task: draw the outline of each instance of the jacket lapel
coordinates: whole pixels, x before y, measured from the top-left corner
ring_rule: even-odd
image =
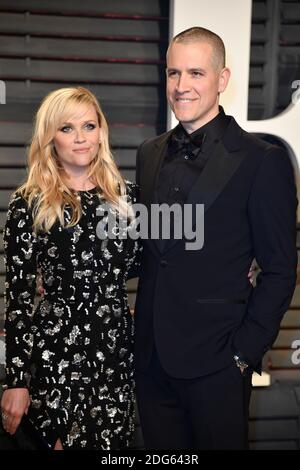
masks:
[[[145,160],[143,171],[141,175],[140,194],[139,202],[147,207],[148,211],[149,233],[151,233],[151,204],[157,203],[156,190],[159,174],[167,147],[169,135],[171,134],[172,130],[171,130],[158,138],[148,155],[144,155],[144,162]],[[145,240],[157,256],[162,250],[162,246],[160,240],[156,239],[148,239],[150,240]]]
[[[186,204],[192,204],[192,215],[185,228],[184,233],[191,233],[194,231],[196,222],[196,204],[204,204],[204,214],[208,211],[211,206],[227,185],[239,167],[246,155],[245,150],[241,148],[241,137],[242,129],[238,126],[233,118],[222,140],[215,144],[214,150],[203,170],[192,187],[187,199]],[[169,251],[176,244],[181,241],[186,241],[184,237],[181,239],[168,241],[165,245],[165,252]]]
[[[156,202],[156,189],[160,170],[167,147],[168,139],[172,131],[169,131],[158,138],[154,145],[150,150],[149,154],[145,155],[144,162],[145,160],[144,167],[141,177],[140,202],[146,205],[149,210],[151,203]]]

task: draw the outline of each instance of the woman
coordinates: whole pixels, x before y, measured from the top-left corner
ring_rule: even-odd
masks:
[[[26,182],[14,195],[10,203],[4,237],[6,258],[6,382],[1,403],[3,425],[7,432],[14,434],[25,412],[50,449],[119,449],[129,445],[134,427],[133,367],[132,362],[133,321],[128,308],[125,282],[139,250],[138,243],[129,237],[104,238],[96,235],[98,223],[105,232],[106,218],[97,214],[97,208],[109,204],[110,212],[117,215],[114,233],[118,235],[118,218],[131,215],[130,206],[135,199],[133,185],[124,182],[111,156],[108,141],[108,126],[95,96],[85,88],[62,88],[49,94],[42,103],[37,114],[34,133],[29,153],[29,174]],[[38,305],[34,308],[36,281],[41,276],[44,293]],[[124,225],[126,231],[131,224]]]

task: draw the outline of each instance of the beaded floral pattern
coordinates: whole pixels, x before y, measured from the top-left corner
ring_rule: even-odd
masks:
[[[29,419],[41,433],[46,442],[52,447],[60,437],[64,448],[116,449],[128,446],[134,429],[133,335],[133,320],[128,307],[126,285],[129,270],[137,261],[137,255],[140,250],[139,242],[128,237],[100,239],[96,233],[97,224],[102,220],[96,209],[105,202],[94,188],[89,191],[78,191],[83,213],[77,225],[70,228],[62,228],[57,222],[49,232],[34,233],[32,227],[32,214],[22,196],[15,194],[10,204],[4,236],[4,243],[6,258],[6,388],[29,386],[31,401]],[[35,304],[36,284],[39,275],[44,289],[43,297]],[[129,202],[135,202],[136,186],[127,182]],[[65,208],[65,219],[70,220],[70,208]]]

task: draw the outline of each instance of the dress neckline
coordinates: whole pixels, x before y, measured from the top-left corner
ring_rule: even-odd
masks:
[[[94,186],[93,188],[86,190],[77,190],[73,189],[74,192],[79,193],[96,193],[98,189],[97,186]]]

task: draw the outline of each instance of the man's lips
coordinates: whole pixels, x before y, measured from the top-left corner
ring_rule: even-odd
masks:
[[[192,99],[186,98],[175,97],[175,101],[178,103],[183,104],[188,104],[193,102],[197,100],[196,99]]]

